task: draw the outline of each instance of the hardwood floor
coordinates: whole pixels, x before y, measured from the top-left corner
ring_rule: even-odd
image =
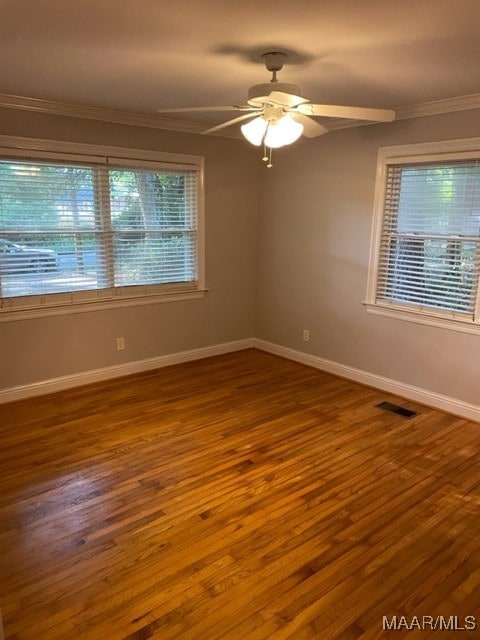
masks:
[[[457,632],[382,631],[383,616],[457,616],[459,625],[468,614],[480,618],[480,538],[478,534],[480,499],[480,425],[408,402],[400,403],[421,413],[410,421],[377,408],[374,404],[394,397],[265,353],[248,350],[1,406],[0,543],[0,598],[6,640],[277,640],[457,637]]]

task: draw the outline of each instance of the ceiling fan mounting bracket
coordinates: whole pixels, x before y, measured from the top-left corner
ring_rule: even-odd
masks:
[[[268,71],[273,72],[280,71],[283,67],[287,56],[284,52],[270,51],[272,52],[267,52],[262,55],[262,58]]]

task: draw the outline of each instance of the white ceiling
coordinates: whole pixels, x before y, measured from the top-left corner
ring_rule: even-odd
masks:
[[[480,0],[262,0],[224,1],[213,0],[31,0],[0,0],[0,93],[150,114],[161,108],[239,103],[245,99],[248,86],[270,80],[261,60],[261,52],[274,49],[290,52],[290,62],[279,75],[280,81],[294,83],[314,102],[391,108],[480,93]],[[223,113],[212,117],[219,122],[231,116]],[[196,115],[188,114],[181,119],[195,121]]]

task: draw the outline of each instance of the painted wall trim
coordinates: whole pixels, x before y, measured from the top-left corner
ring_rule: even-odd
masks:
[[[394,394],[461,417],[470,420],[480,422],[480,406],[472,404],[411,385],[391,379],[356,368],[325,359],[315,355],[305,353],[297,350],[272,343],[264,340],[253,339],[253,347],[327,372],[345,378]]]
[[[29,384],[0,389],[0,403],[4,403],[56,392],[66,389],[182,363],[246,349],[253,347],[315,368],[342,377],[445,411],[469,420],[480,422],[480,406],[468,403],[460,400],[339,363],[260,339],[247,338],[220,344],[198,348],[102,368],[49,379]]]
[[[396,110],[396,120],[450,113],[468,110],[475,109],[480,107],[480,93],[432,101],[401,107]]]
[[[0,404],[55,392],[70,388],[159,368],[246,349],[253,347],[253,339],[249,338],[230,342],[173,353],[82,372],[22,385],[0,389]]]
[[[0,107],[9,108],[33,112],[101,121],[111,123],[145,127],[170,131],[202,134],[209,125],[196,122],[177,120],[158,115],[145,114],[91,106],[74,104],[28,97],[5,94],[0,94]],[[223,130],[218,134],[214,133],[208,135],[220,135],[221,137],[238,138],[242,137],[237,130]]]
[[[0,107],[64,116],[80,118],[136,126],[140,126],[165,130],[201,134],[205,129],[207,125],[196,122],[188,122],[167,118],[163,116],[81,105],[21,96],[0,93]],[[433,115],[443,114],[480,108],[480,93],[405,106],[396,108],[396,120],[400,120]],[[331,118],[327,127],[331,130],[376,124],[362,121],[338,119]],[[217,135],[221,137],[238,138],[242,139],[240,132],[235,128],[228,128],[209,135]]]

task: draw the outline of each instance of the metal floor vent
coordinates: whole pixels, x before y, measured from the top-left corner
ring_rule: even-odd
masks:
[[[411,418],[419,414],[414,411],[398,405],[385,401],[376,405],[377,407],[391,412],[406,418]]]

